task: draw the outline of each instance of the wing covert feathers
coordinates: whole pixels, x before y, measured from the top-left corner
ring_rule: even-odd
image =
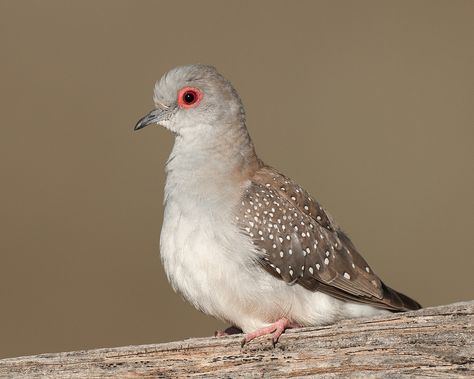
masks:
[[[338,226],[324,208],[303,189],[291,180],[268,166],[263,166],[253,177],[241,200],[237,214],[237,221],[243,232],[249,236],[256,247],[264,253],[259,263],[266,271],[289,284],[298,284],[309,290],[323,292],[342,300],[369,304],[394,311],[401,311],[421,308],[417,302],[385,285],[375,274],[348,237]]]

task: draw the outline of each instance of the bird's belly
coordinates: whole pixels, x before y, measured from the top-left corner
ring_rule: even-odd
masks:
[[[318,325],[330,323],[342,318],[363,316],[372,314],[373,307],[346,303],[319,292],[311,292],[298,285],[291,286],[286,283],[271,276],[256,263],[252,247],[244,237],[226,223],[208,219],[202,216],[191,217],[188,212],[185,217],[179,207],[167,203],[160,241],[161,256],[165,271],[174,290],[181,294],[198,309],[219,319],[237,326],[247,332],[263,327],[282,317],[286,317],[301,325]]]
[[[237,229],[217,220],[209,220],[201,214],[199,218],[190,217],[189,208],[184,218],[184,211],[177,204],[167,203],[160,241],[161,257],[165,271],[174,290],[184,297],[198,309],[223,321],[231,323],[247,331],[262,327],[282,316],[294,296],[286,291],[291,287],[275,279],[261,268],[257,263],[250,243]]]
[[[197,308],[205,313],[226,321],[232,322],[230,316],[233,311],[234,295],[238,288],[240,280],[247,280],[244,273],[238,273],[239,259],[235,259],[240,252],[236,251],[230,251],[229,245],[235,245],[237,242],[230,239],[243,238],[234,230],[229,230],[229,226],[224,227],[218,220],[211,220],[201,214],[191,215],[189,209],[183,210],[176,204],[168,203],[165,210],[165,215],[160,240],[160,254],[165,271],[174,290],[179,293]]]

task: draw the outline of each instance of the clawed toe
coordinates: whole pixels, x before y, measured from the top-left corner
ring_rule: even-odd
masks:
[[[293,327],[289,320],[285,318],[282,318],[267,327],[262,328],[250,333],[245,335],[241,342],[241,347],[243,347],[250,342],[256,338],[265,335],[272,334],[272,345],[274,348],[281,335],[287,329]]]

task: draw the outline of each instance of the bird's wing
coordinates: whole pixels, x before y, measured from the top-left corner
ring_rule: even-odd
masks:
[[[327,212],[304,190],[290,179],[265,166],[254,175],[241,200],[238,219],[239,225],[246,234],[250,236],[257,249],[263,252],[260,262],[268,272],[290,284],[298,284],[310,290],[324,292],[340,299],[371,304],[376,306],[393,310],[401,310],[419,308],[419,304],[384,285],[367,263],[357,251],[347,235],[343,233]]]

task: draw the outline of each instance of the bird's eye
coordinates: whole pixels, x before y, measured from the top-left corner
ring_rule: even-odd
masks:
[[[183,96],[183,100],[186,104],[190,105],[194,103],[196,101],[197,97],[195,92],[191,90],[190,91],[186,91]]]
[[[182,108],[189,108],[194,107],[199,103],[202,98],[202,94],[200,90],[196,88],[193,88],[187,87],[182,89],[181,89],[178,94],[178,105]]]

